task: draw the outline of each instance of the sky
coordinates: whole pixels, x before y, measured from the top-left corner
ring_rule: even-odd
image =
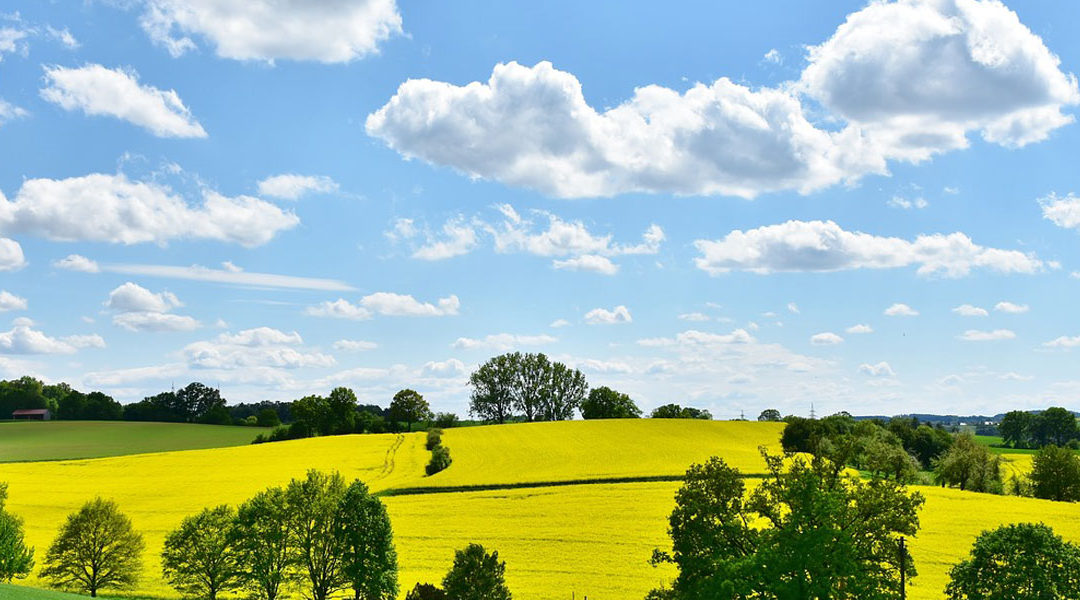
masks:
[[[753,417],[768,407],[789,414],[993,413],[1058,405],[1080,410],[1080,327],[1076,299],[1080,285],[1080,126],[1076,123],[1080,42],[1073,29],[1080,7],[1070,2],[935,0],[855,2],[456,2],[373,0],[102,0],[37,2],[5,1],[0,13],[0,377],[32,376],[111,394],[125,404],[194,380],[218,387],[229,401],[289,400],[347,385],[366,403],[386,405],[397,389],[416,388],[437,411],[468,412],[468,374],[490,357],[507,351],[540,352],[583,371],[591,384],[625,391],[645,410],[671,402],[706,408],[719,418]]]

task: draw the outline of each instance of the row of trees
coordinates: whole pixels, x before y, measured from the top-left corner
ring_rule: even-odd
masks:
[[[1080,432],[1075,415],[1070,411],[1060,407],[1052,407],[1040,412],[1010,411],[1004,415],[998,426],[998,430],[1006,445],[1016,448],[1040,448],[1047,445],[1055,445],[1061,447],[1071,445],[1075,447],[1080,439]]]
[[[0,381],[0,418],[7,419],[18,409],[48,409],[56,418],[76,420],[120,420],[123,416],[123,406],[111,397],[101,392],[84,393],[74,389],[66,383],[51,384],[47,385],[34,377],[25,376],[17,379]]]
[[[469,384],[472,389],[469,413],[483,420],[502,424],[519,416],[526,421],[552,421],[572,419],[588,393],[588,385],[583,374],[578,370],[570,368],[560,362],[552,362],[543,354],[513,352],[494,357],[479,367],[470,377]]]

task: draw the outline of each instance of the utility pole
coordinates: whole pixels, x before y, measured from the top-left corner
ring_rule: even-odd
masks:
[[[905,539],[902,535],[899,540],[900,560],[900,596],[901,600],[906,600],[906,554],[907,556]]]
[[[813,402],[811,404],[810,415],[810,419],[816,419],[816,415]]]

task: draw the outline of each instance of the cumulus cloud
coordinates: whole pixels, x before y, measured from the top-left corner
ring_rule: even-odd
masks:
[[[698,322],[710,321],[711,317],[705,314],[698,312],[693,312],[689,313],[682,313],[677,316],[678,319],[687,321]]]
[[[0,27],[0,60],[2,60],[4,54],[14,53],[25,54],[28,52],[28,45],[26,41],[32,31],[22,27]]]
[[[864,324],[857,324],[847,328],[845,331],[850,334],[866,334],[873,333],[873,329],[870,325]]]
[[[100,266],[94,261],[84,256],[76,254],[71,254],[64,258],[53,261],[53,266],[60,269],[89,273],[96,273],[100,272]]]
[[[549,327],[554,328],[560,328],[569,326],[572,324],[568,320],[564,319],[557,319],[549,324]]]
[[[447,221],[442,227],[440,236],[428,236],[427,243],[413,251],[412,257],[417,259],[433,261],[446,259],[466,254],[476,247],[478,240],[477,230],[474,224],[466,221],[461,217]],[[415,233],[412,220],[398,220],[396,230],[398,235],[405,237],[412,237]]]
[[[175,295],[167,291],[155,293],[132,282],[126,282],[111,291],[104,306],[116,313],[113,317],[113,324],[130,331],[145,332],[190,331],[198,328],[202,325],[193,317],[171,314],[170,311],[183,305]]]
[[[1063,228],[1080,229],[1080,198],[1071,193],[1063,197],[1052,193],[1038,201],[1044,218]]]
[[[596,308],[589,311],[584,315],[584,319],[587,324],[594,325],[606,325],[628,323],[632,322],[632,317],[628,308],[624,305],[620,305],[611,310],[601,308]]]
[[[456,295],[438,299],[434,304],[416,300],[414,296],[387,292],[378,292],[362,297],[356,305],[342,298],[334,301],[325,301],[317,305],[308,307],[305,312],[312,316],[340,318],[356,320],[364,320],[372,318],[376,314],[391,316],[432,317],[457,315],[460,307],[460,301]]]
[[[993,331],[973,330],[968,330],[958,336],[958,339],[966,341],[994,341],[1014,339],[1016,335],[1013,331],[1005,329],[998,329]]]
[[[3,312],[15,310],[26,310],[28,306],[27,299],[15,295],[5,290],[0,290],[0,312]]]
[[[1000,301],[994,307],[995,311],[1013,314],[1019,314],[1028,312],[1030,308],[1027,304],[1023,305],[1005,301]]]
[[[427,378],[452,378],[464,376],[467,372],[466,368],[463,362],[457,359],[452,358],[445,361],[430,361],[424,364],[420,369],[420,376]]]
[[[191,367],[218,369],[244,369],[256,367],[278,368],[327,367],[335,365],[335,359],[331,356],[316,352],[308,352],[296,348],[303,343],[301,336],[295,332],[289,333],[267,327],[259,327],[238,332],[234,334],[224,333],[211,340],[192,343],[185,347],[181,353]]]
[[[965,304],[952,308],[950,312],[966,317],[985,317],[989,315],[989,313],[986,309],[969,304]]]
[[[91,64],[79,68],[45,67],[46,87],[42,88],[41,97],[69,111],[79,110],[90,116],[109,116],[130,122],[147,130],[157,137],[190,138],[205,138],[208,134],[195,119],[174,90],[165,91],[152,86],[140,85],[135,70],[109,69],[99,64]]]
[[[823,332],[811,336],[810,343],[814,345],[834,345],[842,343],[844,341],[842,337],[832,332]]]
[[[896,374],[888,363],[884,361],[872,365],[865,363],[861,364],[858,369],[860,373],[862,373],[871,377],[892,377]]]
[[[505,333],[487,335],[483,338],[474,338],[460,337],[452,344],[452,348],[466,350],[483,349],[501,352],[505,352],[520,347],[544,345],[557,342],[557,338],[546,334],[534,335],[518,335]]]
[[[327,63],[343,63],[358,59],[377,51],[380,43],[401,32],[401,18],[394,0],[363,0],[344,2],[281,2],[277,0],[248,0],[238,3],[231,0],[147,0],[141,20],[142,27],[154,42],[164,47],[175,57],[198,47],[191,36],[200,37],[214,46],[216,54],[223,58],[272,62],[276,59],[309,60]]]
[[[79,335],[60,338],[55,338],[33,328],[33,322],[28,319],[15,319],[13,328],[5,332],[0,332],[0,354],[34,355],[67,354],[72,354],[81,348],[105,348],[104,339],[96,335]]]
[[[25,258],[20,244],[14,240],[6,238],[0,237],[0,271],[13,271],[18,270],[26,266],[27,262]],[[2,193],[0,193],[0,208],[5,200]]]
[[[738,344],[749,344],[757,341],[744,329],[737,329],[728,334],[718,334],[693,330],[689,330],[679,333],[673,338],[647,338],[638,340],[636,344],[648,347],[684,346],[684,347]]]
[[[796,314],[800,314],[800,310],[797,304],[793,302],[789,302],[787,305],[787,310],[791,313]]]
[[[554,260],[552,264],[555,269],[592,272],[607,275],[615,275],[618,271],[619,267],[608,258],[596,255],[584,255],[563,260]]]
[[[906,304],[900,303],[895,303],[883,311],[883,314],[887,316],[900,316],[909,317],[918,316],[919,312]]]
[[[918,266],[917,273],[924,276],[960,277],[968,275],[972,269],[987,269],[1003,273],[1034,273],[1043,269],[1043,262],[1033,255],[1013,250],[1004,250],[979,246],[963,233],[920,235],[913,241],[844,230],[833,221],[793,221],[744,231],[735,229],[720,240],[698,240],[693,243],[701,255],[694,260],[697,267],[714,276],[738,269],[763,274],[781,271],[802,271],[823,272],[857,269],[879,269]]]
[[[378,343],[361,340],[355,340],[343,339],[334,342],[332,346],[335,350],[351,352],[356,352],[373,350],[378,347]]]
[[[923,209],[930,205],[928,203],[924,198],[920,197],[913,200],[906,199],[900,196],[893,196],[887,203],[887,205],[893,208],[897,208],[906,210],[917,209]]]
[[[123,174],[92,174],[68,179],[32,179],[24,181],[14,200],[10,202],[0,194],[0,231],[32,234],[56,241],[91,241],[130,244],[149,242],[163,244],[176,239],[210,239],[252,247],[264,244],[280,232],[296,226],[300,221],[294,214],[262,200],[248,196],[227,197],[209,189],[204,189],[201,204],[193,206],[168,187],[152,182],[131,181]]]
[[[26,110],[0,99],[0,125],[2,125],[9,121],[26,116],[29,114]]]
[[[335,191],[340,187],[331,177],[291,174],[281,174],[265,178],[257,183],[257,187],[259,195],[289,200],[296,200],[309,193],[330,193]]]
[[[1059,348],[1066,349],[1080,346],[1080,336],[1060,336],[1060,337],[1042,344],[1044,347],[1053,348]]]
[[[160,332],[191,331],[201,327],[201,323],[192,317],[167,313],[143,312],[133,312],[114,315],[112,320],[113,324],[130,331],[143,332]]]

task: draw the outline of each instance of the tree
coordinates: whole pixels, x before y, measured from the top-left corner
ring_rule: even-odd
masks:
[[[385,506],[379,499],[370,494],[366,485],[359,481],[354,481],[347,489],[340,503],[341,527],[338,531],[339,541],[344,552],[342,570],[344,577],[352,588],[355,600],[391,600],[397,597],[398,587],[397,573],[398,569],[391,525]]]
[[[417,583],[406,595],[405,600],[447,600],[446,593],[440,588],[434,585],[427,583]]]
[[[324,600],[347,584],[342,568],[343,551],[338,533],[342,526],[339,506],[345,493],[345,482],[339,473],[330,475],[314,470],[309,470],[304,480],[291,480],[286,489],[289,525],[297,550],[297,562],[305,578],[311,600]]]
[[[332,429],[329,404],[326,398],[315,395],[309,395],[293,401],[290,407],[290,411],[296,422],[304,424],[311,432],[315,432],[321,435],[329,435]]]
[[[1001,476],[1001,458],[995,455],[985,446],[976,442],[970,434],[958,435],[952,446],[940,457],[934,461],[934,471],[936,479],[943,486],[956,486],[963,490],[969,490],[977,492],[1002,493],[1003,487]]]
[[[1036,415],[1032,418],[1031,429],[1031,436],[1039,447],[1050,444],[1064,447],[1071,440],[1076,439],[1079,434],[1075,416],[1069,411],[1060,407],[1051,407]]]
[[[7,483],[0,483],[0,582],[10,582],[16,578],[24,578],[29,574],[34,564],[34,548],[27,546],[25,542],[22,519],[8,512],[4,508],[7,496]]]
[[[272,408],[265,408],[260,410],[257,416],[256,424],[260,427],[276,427],[281,424],[281,421],[277,411]]]
[[[98,591],[107,588],[130,588],[136,584],[141,566],[140,558],[144,547],[142,536],[133,529],[130,519],[120,512],[115,502],[97,498],[86,503],[79,511],[69,515],[47,553],[41,576],[54,586],[88,593],[95,598]]]
[[[948,600],[1070,600],[1076,597],[1077,583],[1080,579],[1080,547],[1064,541],[1044,524],[1013,524],[1003,526],[991,531],[985,531],[976,539],[969,557],[952,568],[949,574],[950,580],[945,591]]]
[[[537,354],[515,352],[508,355],[509,363],[514,375],[514,381],[511,393],[514,399],[516,409],[524,414],[526,421],[543,420],[542,414],[544,401],[550,394],[550,376],[551,364],[547,356],[541,353]]]
[[[636,418],[641,417],[641,411],[627,394],[618,392],[606,386],[594,388],[589,392],[588,397],[581,403],[580,410],[583,419],[613,419]]]
[[[329,414],[331,433],[337,434],[352,433],[355,427],[357,408],[357,398],[351,389],[344,387],[337,387],[331,391],[326,403]]]
[[[470,401],[469,413],[485,421],[501,424],[512,418],[515,405],[514,388],[516,376],[516,366],[510,354],[505,354],[490,359],[471,374],[469,384],[472,389]]]
[[[778,422],[782,421],[782,417],[780,413],[777,409],[764,409],[759,415],[757,419],[760,422]]]
[[[680,405],[672,403],[658,407],[651,412],[650,418],[700,419],[705,420],[711,420],[712,416],[707,410],[690,407],[681,407]]]
[[[570,368],[559,361],[551,364],[547,374],[548,382],[544,389],[540,405],[540,418],[546,421],[571,420],[588,393],[588,385],[584,376],[580,370]],[[546,356],[540,355],[546,362]]]
[[[473,389],[470,405],[470,414],[478,416],[484,420],[502,423],[513,417],[515,410],[528,421],[539,420],[553,421],[573,418],[574,413],[585,399],[588,392],[588,386],[583,373],[558,362],[551,362],[545,354],[524,354],[516,352],[500,355],[489,360],[470,376],[470,385]]]
[[[1032,484],[1032,491],[1035,497],[1057,501],[1067,501],[1072,502],[1080,500],[1080,457],[1070,449],[1050,445],[1044,447],[1037,452],[1033,458],[1033,467],[1030,477]]]
[[[918,460],[905,450],[900,441],[892,434],[880,428],[878,433],[869,438],[864,447],[864,467],[876,477],[891,478],[900,483],[908,483],[915,480],[919,467]]]
[[[498,560],[498,551],[487,553],[480,544],[470,544],[463,550],[456,551],[453,566],[444,579],[442,585],[447,597],[454,600],[510,600],[512,596],[505,583],[505,563]]]
[[[166,535],[161,556],[163,576],[170,585],[183,594],[211,600],[216,600],[219,593],[236,589],[240,586],[240,564],[235,542],[236,538],[230,531],[234,523],[235,513],[229,506],[223,505],[205,509],[195,515],[186,517],[177,528]]]
[[[285,491],[275,486],[259,493],[241,505],[237,512],[235,524],[231,531],[233,544],[237,552],[241,583],[257,600],[276,600],[283,586],[292,579],[292,569],[296,562],[294,537],[291,531]]]
[[[193,382],[175,392],[175,412],[189,422],[199,422],[217,407],[225,407],[225,401],[221,396],[219,390],[205,385],[199,382]]]
[[[1033,417],[1031,413],[1015,410],[1005,414],[998,426],[999,431],[1006,445],[1010,445],[1014,448],[1022,448],[1027,446],[1030,442],[1030,433]]]
[[[690,468],[676,497],[676,507],[669,518],[672,552],[655,551],[653,563],[674,563],[680,571],[671,588],[655,590],[650,597],[678,600],[745,600],[763,598],[813,600],[891,600],[899,597],[900,549],[898,536],[914,534],[918,527],[917,511],[924,501],[920,493],[907,494],[898,483],[878,478],[867,482],[819,456],[808,461],[793,455],[773,456],[763,451],[768,471],[766,479],[748,494],[740,472],[716,457]],[[906,564],[908,576],[916,573],[909,559]]]
[[[430,419],[432,415],[429,405],[422,395],[412,389],[403,389],[395,394],[389,408],[390,419],[398,422],[403,421],[407,422],[407,430],[411,432],[412,423]]]

